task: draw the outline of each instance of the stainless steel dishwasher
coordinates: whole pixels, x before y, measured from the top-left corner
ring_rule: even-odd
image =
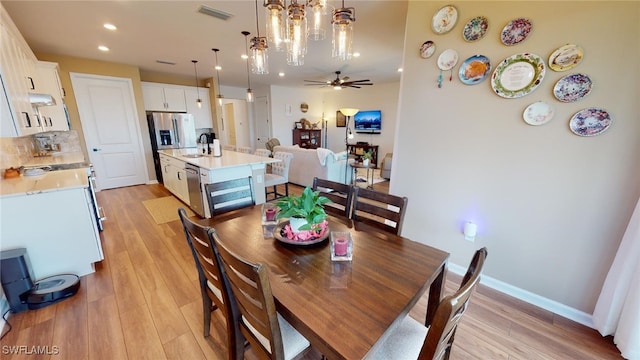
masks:
[[[185,171],[187,175],[187,180],[189,196],[190,208],[200,216],[204,217],[204,211],[202,194],[201,190],[199,168],[200,167],[187,163],[185,165]]]

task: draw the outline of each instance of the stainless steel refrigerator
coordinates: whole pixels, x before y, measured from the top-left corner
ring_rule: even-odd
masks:
[[[197,147],[195,124],[194,115],[182,113],[156,112],[148,112],[147,117],[151,139],[152,150],[157,178],[159,182],[163,182],[158,150],[166,149],[193,148]]]

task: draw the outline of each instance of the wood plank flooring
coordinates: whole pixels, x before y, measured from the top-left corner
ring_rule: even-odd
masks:
[[[9,320],[13,328],[0,342],[1,359],[223,359],[227,356],[224,320],[218,310],[212,315],[211,337],[202,337],[202,308],[195,267],[179,221],[157,224],[143,206],[141,201],[171,195],[160,185],[142,185],[98,192],[98,199],[108,216],[102,236],[105,260],[97,264],[95,273],[82,278],[79,294],[54,305],[10,315]],[[451,359],[622,359],[610,336],[602,338],[598,332],[480,285],[457,332]],[[422,320],[426,314],[426,294],[412,311],[410,315]],[[446,284],[446,293],[454,292],[461,278],[449,273]],[[378,191],[388,191],[388,181],[373,185]],[[304,359],[317,359],[321,356],[316,350],[306,353]],[[291,193],[299,193],[303,188],[290,184]],[[255,355],[249,351],[246,358],[255,359]]]

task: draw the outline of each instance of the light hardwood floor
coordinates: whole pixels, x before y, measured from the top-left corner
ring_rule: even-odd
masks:
[[[13,314],[8,318],[13,328],[0,342],[3,359],[224,359],[226,355],[224,320],[218,311],[214,312],[210,338],[202,337],[202,310],[196,270],[179,221],[157,225],[144,207],[141,201],[171,195],[160,185],[143,185],[98,192],[98,198],[108,217],[102,236],[105,260],[96,265],[96,272],[82,278],[80,293],[59,303],[40,309]],[[487,288],[481,285],[475,294],[458,330],[451,359],[622,359],[610,337],[603,338],[595,331]],[[412,316],[423,320],[426,309],[426,294],[412,311]],[[461,278],[450,274],[446,283],[446,293],[454,292]],[[321,356],[314,350],[305,355],[305,359],[316,359]],[[388,191],[388,182],[374,185],[377,190]],[[12,346],[25,346],[19,354],[10,354]],[[289,192],[298,193],[303,189],[291,184]],[[38,349],[43,350],[49,355],[28,355]],[[255,354],[248,353],[246,358],[255,359]]]

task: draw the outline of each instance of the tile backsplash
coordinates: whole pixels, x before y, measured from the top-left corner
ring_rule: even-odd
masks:
[[[0,171],[12,167],[18,167],[30,161],[33,157],[37,155],[38,148],[35,137],[45,137],[50,138],[51,143],[58,144],[60,153],[75,152],[82,152],[82,148],[77,131],[73,130],[67,131],[55,131],[45,132],[27,136],[6,138],[0,138]]]

